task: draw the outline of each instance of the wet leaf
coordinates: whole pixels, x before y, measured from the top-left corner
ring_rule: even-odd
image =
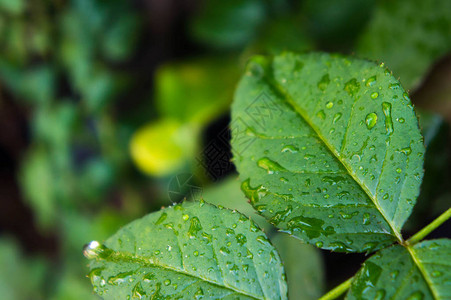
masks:
[[[426,241],[407,248],[397,245],[383,250],[377,253],[365,262],[362,268],[357,274],[347,295],[346,299],[407,299],[411,300],[422,299],[447,299],[451,298],[451,289],[448,288],[451,281],[451,274],[449,270],[451,267],[451,240],[445,239],[434,240]]]
[[[279,255],[261,230],[244,215],[225,209],[220,209],[204,202],[190,203],[186,202],[148,215],[125,226],[102,245],[92,241],[85,249],[85,256],[93,259],[90,266],[91,270],[89,275],[97,293],[107,299],[124,299],[128,297],[166,299],[182,298],[186,295],[193,295],[198,298],[218,299],[222,298],[255,299],[287,299],[287,290],[284,271]]]
[[[433,62],[445,54],[451,49],[451,20],[449,16],[451,12],[451,2],[447,0],[433,0],[429,1],[415,0],[402,0],[400,1],[378,1],[378,5],[370,23],[361,37],[357,47],[357,53],[361,56],[372,59],[385,62],[407,89],[415,87]]]
[[[274,58],[255,57],[250,63],[236,91],[231,124],[234,159],[242,181],[242,189],[254,207],[275,226],[307,242],[322,248],[345,252],[373,251],[401,239],[400,231],[411,211],[417,197],[423,173],[422,169],[424,148],[416,116],[408,96],[398,82],[383,65],[379,66],[367,61],[326,54],[313,54],[297,55],[288,53]]]
[[[243,194],[240,189],[240,184],[236,177],[232,176],[204,190],[202,196],[213,204],[220,205],[230,209],[235,209],[248,216],[258,224],[268,235],[271,241],[279,252],[285,268],[288,282],[289,298],[306,300],[309,299],[318,299],[324,291],[323,281],[324,282],[323,262],[319,250],[312,246],[304,244],[300,241],[292,238],[286,234],[277,232],[274,229],[265,219],[258,215],[251,205],[247,202]]]
[[[217,206],[222,206],[229,209],[236,210],[249,217],[258,224],[258,226],[268,233],[272,227],[266,220],[266,219],[257,214],[254,208],[250,205],[240,189],[240,183],[236,176],[232,176],[214,184],[202,191],[201,196],[207,202]],[[197,199],[193,199],[199,201],[200,197]]]

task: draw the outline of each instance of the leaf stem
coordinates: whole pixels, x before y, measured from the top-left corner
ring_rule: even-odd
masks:
[[[328,300],[335,299],[341,295],[350,288],[353,278],[352,276],[351,278],[350,278],[333,289],[318,299],[321,300]]]
[[[451,218],[451,208],[450,208],[442,214],[429,224],[414,235],[409,239],[407,240],[407,244],[412,245],[416,244],[438,227],[450,218]]]

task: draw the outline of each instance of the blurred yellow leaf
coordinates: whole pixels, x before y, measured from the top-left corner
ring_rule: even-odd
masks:
[[[195,128],[188,125],[183,125],[175,120],[167,119],[163,119],[144,126],[135,132],[131,140],[130,147],[131,156],[139,169],[145,173],[156,176],[163,176],[171,174],[183,167],[189,157],[194,156],[197,133]]]

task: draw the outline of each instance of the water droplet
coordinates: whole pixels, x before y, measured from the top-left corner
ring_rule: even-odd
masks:
[[[363,216],[363,225],[369,225],[371,223],[370,220],[370,214],[366,213],[364,213]]]
[[[424,298],[424,294],[420,291],[417,291],[413,293],[406,299],[409,300],[422,300]]]
[[[247,242],[247,238],[242,234],[238,234],[237,236],[236,234],[236,241],[242,246]]]
[[[197,250],[193,252],[193,255],[197,257],[199,254],[199,252]]]
[[[323,232],[322,226],[323,226],[325,222],[324,221],[319,219],[306,217],[302,216],[298,216],[291,219],[287,224],[288,229],[292,231],[295,230],[299,230],[305,233],[310,239],[319,237],[321,233],[322,230]]]
[[[201,289],[203,288],[199,288],[196,292],[194,296],[195,296],[196,299],[202,299],[204,294],[203,290]]]
[[[321,248],[323,246],[323,242],[319,241],[320,242],[316,242],[315,245],[319,248]]]
[[[162,212],[160,216],[156,222],[155,221],[155,225],[159,225],[166,220],[167,216],[167,213],[163,212]]]
[[[408,101],[410,101],[410,99],[407,93],[405,91],[403,94],[403,98]]]
[[[270,243],[268,239],[264,236],[260,235],[262,236],[259,236],[255,239],[259,242],[264,245],[269,245]]]
[[[170,279],[166,279],[164,282],[165,287],[166,286],[169,286],[171,284],[171,280]]]
[[[258,160],[257,163],[258,167],[264,169],[270,174],[278,173],[280,171],[285,171],[287,170],[278,163],[266,157],[263,158]]]
[[[112,250],[108,248],[96,241],[92,241],[84,247],[83,252],[84,256],[89,259],[100,258],[105,258],[111,255],[113,252]]]
[[[229,249],[225,247],[221,247],[219,251],[222,255],[226,255],[230,254],[230,250]]]
[[[363,251],[370,252],[371,252],[375,249],[378,244],[375,242],[368,242],[363,245]]]
[[[385,298],[386,292],[384,289],[379,289],[376,293],[374,300],[383,300]]]
[[[248,72],[247,75],[251,75],[257,78],[261,78],[264,74],[263,61],[264,58],[260,57],[255,57],[255,58],[249,61],[247,68]]]
[[[405,121],[405,119],[403,118],[399,118],[398,121],[400,123],[404,123]]]
[[[376,76],[377,75],[373,76],[367,79],[366,84],[367,87],[370,87],[375,85],[376,83]]]
[[[309,160],[316,157],[314,156],[316,155],[309,154],[305,154],[304,157],[305,160]]]
[[[296,153],[300,150],[296,147],[292,145],[288,145],[284,147],[283,148],[281,151],[281,152],[286,153],[284,152]]]
[[[385,125],[387,134],[390,135],[392,134],[394,130],[393,125],[392,117],[391,114],[391,110],[392,106],[391,104],[387,102],[383,102],[382,105],[383,112],[385,116]]]
[[[392,281],[396,280],[397,276],[399,275],[399,271],[397,270],[396,270],[392,272],[391,271],[390,276]]]
[[[333,251],[344,252],[350,249],[343,243],[341,242],[332,242],[334,243],[330,243],[330,249]]]
[[[186,221],[189,219],[189,215],[185,214],[182,216],[182,218],[185,222]]]
[[[337,113],[334,115],[333,122],[334,123],[336,123],[339,119],[340,121],[341,116],[342,118],[342,113]]]
[[[330,101],[326,104],[326,108],[331,109],[334,105],[334,103]]]
[[[146,296],[145,290],[143,288],[140,282],[138,282],[134,287],[132,290],[132,297],[140,299]]]
[[[150,273],[147,274],[143,276],[143,281],[145,282],[149,282],[157,277],[154,275],[156,274]]]
[[[360,83],[354,78],[345,83],[345,85],[344,90],[351,96],[353,96],[359,91],[360,87]]]
[[[129,280],[133,274],[132,270],[128,272],[123,272],[116,275],[108,278],[108,283],[114,285],[119,285]]]
[[[442,276],[442,272],[438,271],[433,271],[431,275],[432,275],[432,277],[436,278]]]
[[[330,82],[329,74],[325,74],[325,76],[324,74],[320,80],[317,85],[318,89],[322,90],[322,91],[326,90],[326,89]]]
[[[366,117],[365,122],[368,129],[371,129],[376,125],[377,121],[377,114],[373,113],[369,113]]]
[[[398,83],[391,83],[390,85],[389,83],[389,88],[393,90],[396,90],[400,88],[400,84]]]
[[[292,210],[292,206],[290,205],[288,205],[286,209],[281,211],[276,212],[272,218],[270,219],[270,223],[277,225],[281,222],[285,221],[286,218],[291,214]]]
[[[403,148],[398,151],[401,152],[408,156],[411,154],[412,150],[410,147],[405,147],[407,148]]]
[[[401,173],[402,171],[402,169],[401,168],[397,168],[396,171],[397,173]]]
[[[378,92],[374,92],[371,94],[371,98],[374,99],[378,98],[379,95]]]
[[[325,110],[321,110],[315,115],[322,120],[325,120],[326,116],[326,115],[324,111]]]
[[[198,218],[196,217],[192,217],[190,222],[190,226],[188,230],[188,234],[190,238],[194,238],[197,234],[198,232],[202,230],[202,227],[200,222]]]
[[[289,181],[288,179],[284,177],[280,177],[280,181],[286,183],[290,182]]]

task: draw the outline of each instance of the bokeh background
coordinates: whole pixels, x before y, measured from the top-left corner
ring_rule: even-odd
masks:
[[[407,237],[421,228],[451,205],[451,149],[449,125],[451,121],[451,0],[400,0],[396,1],[356,0],[133,0],[0,0],[0,294],[2,299],[97,299],[87,278],[87,263],[82,254],[83,245],[92,240],[102,241],[130,221],[184,198],[204,197],[206,201],[237,209],[255,218],[266,231],[286,262],[291,299],[316,299],[326,290],[353,275],[365,258],[364,254],[348,255],[317,250],[278,233],[261,218],[253,213],[240,190],[230,151],[229,110],[235,86],[249,57],[256,54],[271,55],[286,51],[324,51],[344,53],[385,63],[401,81],[416,105],[427,148],[425,167],[426,173],[420,197],[404,233]],[[450,237],[451,227],[445,224],[430,237]]]

